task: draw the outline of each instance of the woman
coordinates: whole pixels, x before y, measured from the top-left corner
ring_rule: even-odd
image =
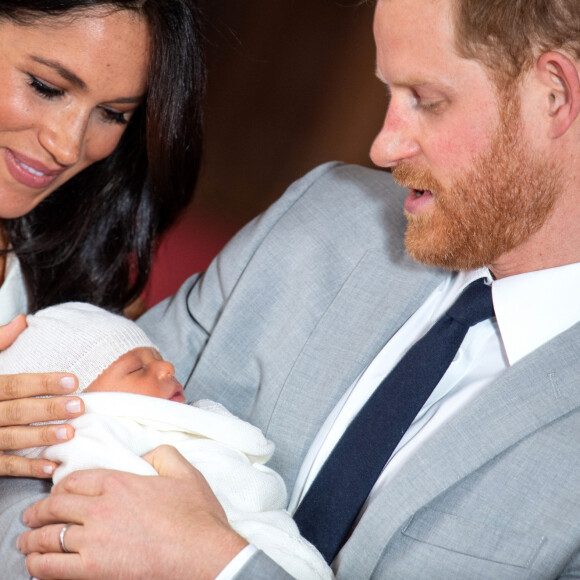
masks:
[[[166,229],[190,200],[199,167],[201,143],[201,104],[204,82],[204,73],[196,24],[198,13],[190,0],[0,0],[0,216],[3,226],[5,283],[0,288],[0,322],[6,324],[22,307],[22,296],[27,295],[29,312],[71,299],[91,302],[119,312],[141,293],[149,273],[155,237]],[[54,384],[15,377],[0,377],[0,449],[6,450],[61,441],[73,435],[69,426],[54,425],[31,428],[5,426],[75,416],[83,410],[77,399],[12,400],[34,395],[70,393],[71,377],[55,376]],[[0,474],[50,476],[53,466],[50,462],[22,463],[0,451]],[[6,346],[23,325],[19,318],[0,335],[0,349]]]

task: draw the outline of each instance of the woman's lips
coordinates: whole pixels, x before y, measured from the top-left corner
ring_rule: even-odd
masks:
[[[36,189],[43,189],[49,186],[64,170],[63,168],[54,169],[50,169],[43,164],[24,155],[9,149],[5,149],[4,159],[9,172],[14,179],[25,186]]]
[[[428,206],[432,204],[434,200],[434,197],[431,191],[425,190],[411,189],[410,192],[405,201],[404,207],[407,212],[413,214],[421,213],[427,210]]]

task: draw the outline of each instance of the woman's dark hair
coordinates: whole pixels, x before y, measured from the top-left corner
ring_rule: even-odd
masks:
[[[148,87],[144,102],[133,115],[115,151],[108,157],[90,166],[57,189],[26,216],[4,221],[10,242],[20,261],[26,283],[31,311],[69,300],[87,301],[118,312],[143,291],[150,271],[156,237],[168,228],[191,199],[198,174],[201,155],[201,113],[205,76],[197,9],[192,0],[0,0],[0,21],[7,20],[23,25],[32,25],[45,17],[74,16],[96,8],[132,11],[146,19],[149,27],[151,47]]]

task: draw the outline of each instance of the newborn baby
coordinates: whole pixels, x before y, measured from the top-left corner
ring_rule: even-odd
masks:
[[[316,549],[300,536],[292,517],[285,509],[287,500],[284,482],[278,474],[264,465],[272,455],[274,447],[257,428],[229,413],[223,406],[211,401],[200,401],[186,405],[183,387],[174,376],[174,366],[163,358],[144,332],[132,321],[86,303],[68,303],[51,307],[27,317],[28,327],[6,351],[0,352],[0,374],[30,372],[65,372],[74,374],[80,379],[77,394],[84,399],[86,413],[70,422],[76,429],[73,439],[61,444],[22,451],[29,456],[41,456],[60,463],[53,476],[54,483],[76,469],[105,468],[122,470],[144,475],[158,475],[153,467],[140,457],[161,444],[173,445],[203,474],[223,507],[233,528],[252,544],[266,553],[295,578],[310,580],[332,578],[330,569]]]
[[[175,371],[172,364],[164,360],[158,350],[152,347],[138,347],[122,355],[108,367],[86,388],[83,392],[121,392],[139,394],[179,402],[185,402],[183,387],[176,379],[174,375]]]

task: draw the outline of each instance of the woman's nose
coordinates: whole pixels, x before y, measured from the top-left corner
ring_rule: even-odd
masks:
[[[78,162],[81,156],[85,139],[88,121],[87,116],[81,112],[73,111],[68,111],[50,118],[49,117],[39,132],[39,141],[42,146],[53,158],[60,166],[67,167],[71,166]]]

